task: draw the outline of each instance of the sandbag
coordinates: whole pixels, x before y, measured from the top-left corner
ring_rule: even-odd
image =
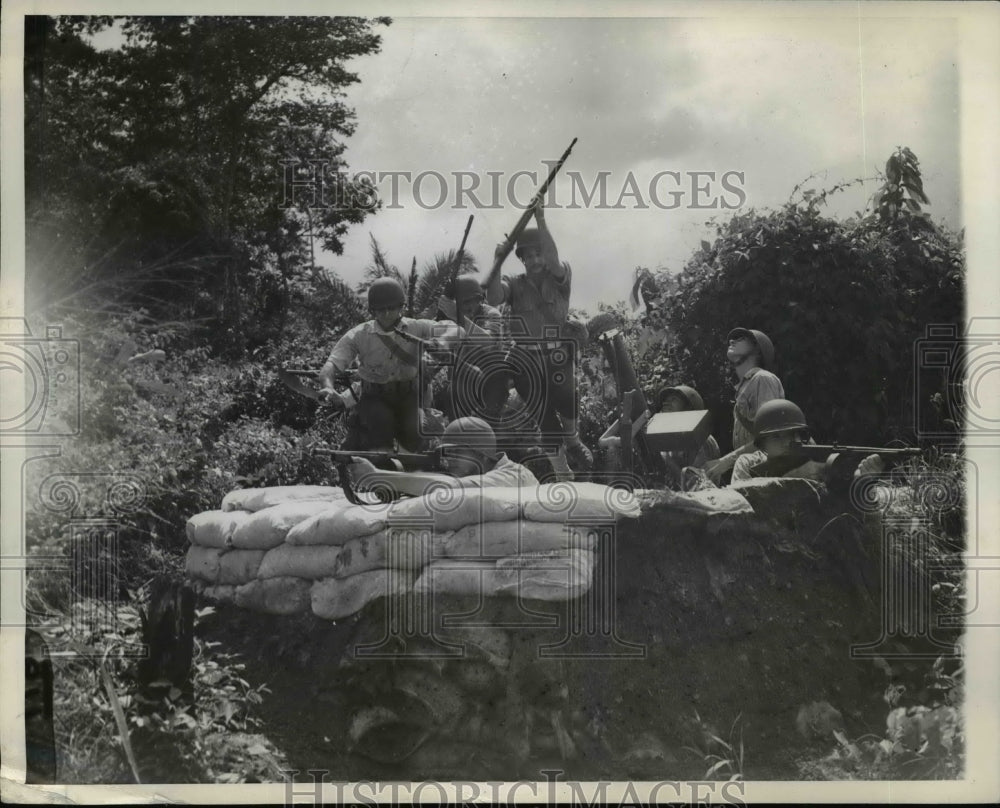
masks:
[[[239,607],[270,614],[287,615],[308,611],[311,606],[310,590],[312,583],[297,577],[286,576],[269,578],[265,580],[258,579],[237,587],[234,593],[235,604]]]
[[[622,517],[637,518],[641,512],[638,499],[629,491],[593,483],[565,481],[535,486],[525,486],[518,488],[493,488],[483,489],[483,497],[491,501],[515,503],[519,506],[521,518],[531,521],[554,522],[578,522],[584,524],[598,524],[612,522]]]
[[[219,577],[220,557],[226,551],[216,548],[208,548],[195,545],[191,545],[187,552],[185,560],[185,571],[188,577],[212,583],[217,582]]]
[[[204,511],[193,516],[186,522],[186,532],[188,540],[192,543],[204,547],[224,548],[231,545],[232,536],[237,528],[250,518],[250,514],[243,511],[224,512],[220,510]]]
[[[335,546],[316,545],[312,546],[301,546],[282,544],[266,552],[256,575],[260,579],[266,579],[289,576],[311,580],[334,576],[336,560],[342,548]]]
[[[500,582],[497,576],[496,563],[492,561],[472,561],[436,560],[425,567],[413,587],[415,593],[433,595],[463,595],[492,596],[497,594]]]
[[[638,500],[630,491],[588,482],[559,482],[537,487],[534,498],[525,500],[523,511],[524,518],[531,521],[543,521],[597,523],[614,521],[619,517],[638,518],[641,512]]]
[[[515,520],[520,516],[521,501],[515,496],[490,496],[493,492],[506,490],[501,488],[482,489],[438,488],[423,496],[399,500],[390,504],[387,515],[387,524],[391,526],[419,528],[428,526],[436,533],[456,530],[472,524]]]
[[[235,598],[235,586],[214,584],[206,586],[201,594],[206,598],[220,602],[233,603]]]
[[[365,605],[378,598],[390,595],[401,595],[411,591],[415,575],[409,571],[379,569],[368,571],[346,578],[324,578],[314,582],[310,591],[312,612],[319,618],[334,620],[341,619],[360,611]]]
[[[559,552],[546,552],[528,553],[496,561],[497,595],[518,596],[522,598],[552,601],[564,601],[579,597],[588,591],[592,583],[595,559],[593,551],[577,549]]]
[[[255,512],[272,506],[295,501],[322,501],[331,504],[338,501],[349,505],[343,492],[339,487],[312,485],[293,485],[259,488],[240,489],[229,492],[222,500],[221,510],[226,511],[241,510]]]
[[[219,567],[217,583],[238,585],[246,583],[257,577],[258,568],[265,554],[264,550],[231,550],[222,553],[219,559]]]
[[[432,550],[432,535],[429,530],[415,530],[407,528],[395,528],[389,527],[381,532],[349,541],[342,546],[335,562],[334,577],[343,578],[373,569],[391,568],[419,570],[430,562]]]
[[[311,517],[329,510],[332,505],[328,502],[306,500],[289,502],[265,508],[253,513],[232,532],[231,546],[241,549],[270,549],[283,543],[288,532],[291,528]]]
[[[501,558],[528,552],[577,548],[592,550],[597,547],[601,530],[597,528],[580,527],[552,522],[534,522],[515,520],[470,525],[435,539],[435,554],[453,558]]]
[[[357,505],[342,509],[335,506],[307,519],[291,528],[286,535],[285,541],[290,544],[301,545],[325,544],[330,545],[342,545],[353,539],[379,532],[385,528],[389,504],[372,505]]]

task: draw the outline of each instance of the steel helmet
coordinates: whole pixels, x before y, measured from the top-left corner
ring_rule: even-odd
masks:
[[[479,281],[475,278],[469,275],[459,275],[455,280],[453,294],[449,297],[460,303],[476,297],[484,298],[485,294]]]
[[[456,419],[447,425],[442,436],[442,444],[455,446],[476,448],[488,455],[496,454],[496,439],[495,434],[487,422],[480,418],[468,416]]]
[[[368,289],[368,303],[369,309],[402,308],[405,303],[405,292],[401,283],[394,278],[382,277],[375,280]]]
[[[735,328],[729,334],[727,338],[729,340],[739,339],[745,337],[749,338],[759,347],[761,358],[761,367],[766,370],[770,370],[774,367],[775,351],[773,344],[768,336],[761,331],[753,329],[739,328]]]
[[[809,429],[802,411],[797,405],[787,399],[773,399],[760,406],[755,415],[753,427],[754,438],[755,442],[768,435],[789,431]]]
[[[705,409],[704,402],[701,396],[694,388],[684,385],[676,385],[678,386],[667,387],[660,390],[657,397],[657,405],[662,408],[664,398],[671,393],[676,393],[685,400],[688,410],[701,410]]]
[[[536,228],[525,228],[518,236],[516,243],[515,255],[520,258],[525,247],[537,247],[541,245],[540,231]]]

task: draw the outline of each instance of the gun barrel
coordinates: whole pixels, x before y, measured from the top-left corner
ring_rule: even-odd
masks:
[[[805,447],[811,450],[821,451],[825,451],[831,454],[837,453],[862,454],[868,455],[872,454],[876,454],[888,456],[916,456],[922,453],[921,449],[914,447],[878,447],[854,446],[833,444],[828,446],[813,446]]]
[[[534,209],[546,192],[549,186],[569,156],[578,139],[574,137],[571,143],[550,171],[544,182],[540,185],[532,199],[505,240],[500,251],[495,258],[491,269],[482,285],[484,288],[488,287],[500,270],[503,263],[509,255],[520,233],[524,230],[533,214]]]

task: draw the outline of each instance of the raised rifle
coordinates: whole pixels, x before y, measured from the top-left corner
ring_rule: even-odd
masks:
[[[457,278],[460,273],[464,255],[467,240],[474,217],[474,215],[470,214],[463,235],[459,248],[456,254],[446,289],[447,296],[450,296],[453,300],[455,297],[455,287]]]
[[[417,260],[414,255],[412,263],[408,287],[407,316],[414,317],[415,313],[415,294],[417,282]]]
[[[906,458],[919,456],[922,452],[919,448],[896,448],[853,446],[835,444],[829,445],[804,444],[796,447],[788,453],[773,457],[750,468],[748,473],[753,477],[780,477],[809,461],[825,464],[824,474],[829,482],[844,482],[850,480],[861,461],[871,455],[878,455],[884,459],[897,461]]]
[[[542,200],[549,186],[569,156],[578,139],[574,138],[557,163],[550,171],[546,179],[539,187],[531,201],[522,214],[515,226],[507,236],[496,255],[491,269],[482,285],[487,290],[500,271],[502,265],[513,249],[520,234],[527,226],[536,207]]]
[[[648,447],[644,429],[649,419],[648,406],[626,348],[622,332],[615,319],[599,315],[588,324],[588,330],[601,347],[606,361],[612,371],[623,416],[602,435],[601,441],[606,442],[608,438],[619,436],[621,453],[620,460],[624,470],[631,472],[633,467],[632,451],[638,451],[643,462],[647,467],[655,468],[659,458]],[[622,426],[627,424],[628,430],[627,436]]]

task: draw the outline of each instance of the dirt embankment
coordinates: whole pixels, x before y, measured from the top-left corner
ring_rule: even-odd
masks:
[[[726,759],[713,776],[724,779],[737,770],[747,779],[795,779],[795,760],[810,743],[830,749],[833,729],[843,727],[850,736],[885,732],[884,673],[870,658],[852,658],[851,646],[878,642],[882,632],[878,544],[847,505],[804,481],[781,481],[746,492],[755,513],[726,515],[684,508],[668,495],[645,497],[641,519],[620,521],[604,542],[592,591],[572,603],[521,602],[498,598],[381,599],[347,622],[332,624],[313,617],[275,618],[221,607],[202,630],[247,658],[246,677],[273,690],[263,703],[264,731],[287,754],[292,769],[327,769],[330,780],[543,779],[542,769],[562,770],[570,780],[703,778],[713,761]]]

